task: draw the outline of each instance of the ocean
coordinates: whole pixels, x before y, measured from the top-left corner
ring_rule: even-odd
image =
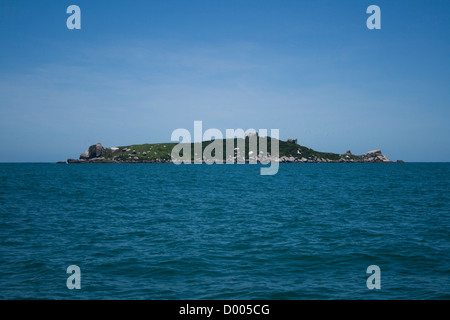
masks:
[[[2,163],[0,170],[0,299],[450,299],[450,163],[354,164],[280,164],[278,175],[261,177],[258,165],[91,164]],[[81,289],[69,290],[66,284],[70,264],[80,267]],[[367,268],[373,264],[380,268],[380,289],[369,289]]]

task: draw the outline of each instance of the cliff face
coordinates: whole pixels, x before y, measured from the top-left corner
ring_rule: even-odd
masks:
[[[245,158],[246,161],[275,161],[283,163],[391,163],[392,161],[382,154],[381,150],[373,150],[361,155],[353,155],[350,150],[342,154],[319,152],[309,148],[297,144],[297,139],[289,139],[286,141],[279,141],[279,156],[275,158],[269,154],[264,157],[248,152],[249,148],[249,140],[247,137],[244,142],[246,151]],[[95,145],[90,146],[87,150],[80,155],[79,159],[68,159],[66,163],[171,163],[171,152],[176,143],[145,144],[106,148],[100,142]],[[223,139],[223,158],[226,162],[226,141]],[[267,143],[267,150],[271,151],[271,143],[270,138],[266,141],[262,138],[263,142]],[[191,144],[191,149],[192,161],[197,156],[194,151],[194,144]],[[201,142],[203,151],[212,141]],[[234,148],[234,161],[236,161],[236,155],[238,148]],[[239,139],[234,139],[234,146],[236,147]]]

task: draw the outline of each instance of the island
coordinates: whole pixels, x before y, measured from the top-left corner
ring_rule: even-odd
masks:
[[[143,144],[113,147],[106,148],[100,142],[91,146],[76,159],[69,159],[64,162],[59,161],[58,163],[80,164],[81,163],[172,163],[171,153],[173,148],[179,143],[165,143]],[[319,152],[304,146],[299,145],[296,139],[289,139],[285,141],[278,140],[279,146],[279,156],[270,158],[270,152],[266,156],[265,161],[269,157],[270,160],[282,163],[394,163],[388,158],[382,154],[381,150],[373,150],[360,155],[355,155],[349,150],[341,154],[325,152]],[[245,152],[245,162],[260,162],[261,158],[252,152]],[[201,147],[203,151],[213,141],[203,141]],[[226,152],[225,148],[227,139],[223,139],[223,158],[225,163]],[[246,137],[243,142],[245,146],[245,150],[249,150],[249,137]],[[261,138],[266,140],[267,150],[271,151],[271,139]],[[194,143],[191,143],[192,153],[192,163],[197,155],[194,151]],[[236,162],[236,156],[240,148],[234,148],[234,156],[232,161]],[[234,138],[234,146],[237,146],[239,138]],[[262,139],[258,139],[258,149],[261,140]],[[397,164],[404,161],[398,160]]]

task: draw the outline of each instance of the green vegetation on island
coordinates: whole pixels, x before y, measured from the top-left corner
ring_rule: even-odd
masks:
[[[223,150],[222,151],[222,157],[223,161],[234,161],[245,154],[245,162],[266,161],[273,161],[287,163],[306,163],[311,162],[315,163],[342,162],[346,163],[353,162],[393,162],[377,150],[370,151],[362,155],[354,155],[349,150],[342,154],[316,151],[298,144],[296,139],[289,139],[285,141],[277,140],[279,145],[279,156],[271,155],[271,138],[263,137],[257,137],[256,141],[257,147],[256,153],[249,150],[252,140],[248,135],[245,139],[240,138],[230,139],[222,139]],[[179,143],[162,143],[131,145],[105,148],[99,143],[90,146],[87,151],[83,152],[78,159],[68,159],[66,163],[172,163],[171,153],[173,148]],[[220,142],[219,140],[190,143],[191,151],[191,162],[195,159],[200,159],[206,147],[214,142]],[[233,143],[233,156],[227,153],[227,143]],[[261,143],[267,146],[265,155],[260,146]],[[196,152],[199,143],[201,146],[202,152],[200,155]],[[215,153],[220,151],[214,150],[211,155],[216,157]],[[189,148],[189,144],[184,144],[185,148]],[[242,154],[242,143],[245,147]],[[184,154],[181,152],[180,157]]]

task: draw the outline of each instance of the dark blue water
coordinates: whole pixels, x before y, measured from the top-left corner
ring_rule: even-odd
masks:
[[[102,164],[67,165],[45,164],[0,164],[0,299],[28,298],[37,299],[450,299],[450,199],[449,194],[450,164],[406,164],[282,164],[276,176],[260,176],[258,165]],[[69,290],[66,286],[68,265],[78,265],[81,270],[81,290]],[[381,270],[381,290],[369,290],[366,285],[368,265],[378,265]]]

